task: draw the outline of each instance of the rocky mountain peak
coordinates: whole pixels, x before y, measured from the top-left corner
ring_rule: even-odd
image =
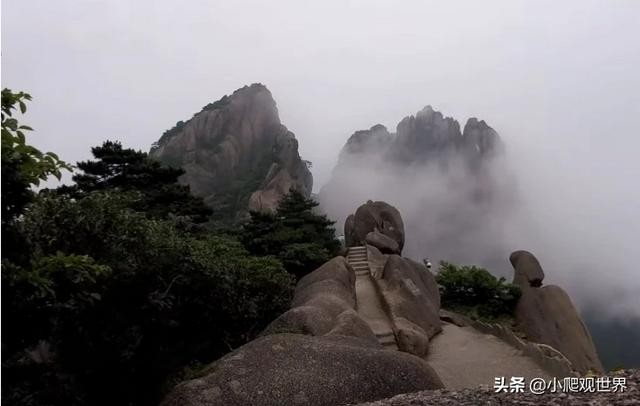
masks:
[[[164,163],[184,169],[186,173],[181,180],[189,185],[194,194],[202,196],[215,212],[227,219],[245,215],[248,210],[273,210],[280,198],[292,188],[300,190],[304,195],[309,196],[312,188],[312,177],[306,162],[301,159],[298,153],[298,144],[293,133],[282,124],[279,117],[276,102],[267,87],[259,82],[239,89],[231,94],[205,106],[189,120],[179,122],[162,136],[152,147],[150,155]]]
[[[464,143],[478,154],[483,156],[492,153],[502,151],[502,143],[497,132],[492,128],[483,120],[479,120],[474,117],[469,119],[465,125],[462,136],[464,140]]]
[[[448,160],[453,154],[466,154],[465,160],[473,165],[477,165],[477,160],[499,150],[501,146],[499,136],[485,121],[470,117],[461,133],[459,122],[453,118],[445,116],[429,104],[415,114],[405,117],[398,123],[395,133],[390,133],[384,125],[377,124],[366,130],[356,131],[348,140],[341,153],[341,159],[371,154],[382,157],[388,161],[402,163],[422,163],[432,160]]]

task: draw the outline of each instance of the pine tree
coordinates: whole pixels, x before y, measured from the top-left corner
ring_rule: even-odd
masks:
[[[77,185],[70,188],[61,188],[61,192],[69,192],[83,195],[93,191],[118,190],[125,192],[139,192],[142,199],[137,199],[134,208],[138,211],[144,212],[152,217],[165,218],[171,214],[177,216],[186,216],[196,223],[206,222],[211,214],[211,209],[207,207],[201,199],[191,195],[189,186],[178,184],[178,178],[184,174],[184,170],[164,165],[150,158],[146,153],[132,149],[122,147],[121,143],[114,141],[107,141],[91,150],[96,160],[78,162],[77,167],[83,172],[72,176]]]
[[[273,255],[281,260],[287,271],[299,278],[310,272],[339,253],[340,243],[335,238],[333,224],[325,215],[318,214],[313,211],[319,205],[314,200],[307,198],[295,189],[291,189],[289,193],[282,198],[275,213],[251,212],[251,220],[244,226],[241,238],[246,248],[254,255]]]

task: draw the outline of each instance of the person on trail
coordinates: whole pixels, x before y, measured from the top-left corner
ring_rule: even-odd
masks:
[[[424,264],[429,272],[432,268],[432,265],[428,257],[423,259]]]

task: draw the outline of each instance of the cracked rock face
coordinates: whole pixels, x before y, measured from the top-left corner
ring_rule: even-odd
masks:
[[[406,392],[442,388],[442,383],[431,367],[421,359],[405,353],[381,349],[362,339],[340,335],[319,337],[300,334],[273,334],[256,339],[210,365],[203,372],[203,376],[178,384],[163,401],[162,406],[233,405],[330,405],[354,403],[375,400]]]
[[[404,225],[399,211],[394,207],[383,201],[369,201],[358,208],[353,216],[349,216],[345,223],[345,237],[347,246],[352,246],[363,245],[367,243],[376,247],[384,253],[396,254],[400,254],[404,245],[405,240]]]
[[[186,122],[178,122],[174,128],[166,132],[151,149],[150,156],[166,164],[183,168],[186,172],[181,181],[190,185],[193,193],[204,198],[206,203],[216,210],[223,212],[228,216],[241,216],[249,210],[273,210],[282,196],[294,187],[308,197],[312,189],[312,176],[305,161],[300,158],[298,151],[298,143],[293,133],[281,124],[275,102],[269,90],[262,84],[254,84],[237,90],[232,94],[206,106]]]
[[[510,260],[514,268],[514,283],[522,289],[522,295],[518,302],[515,313],[519,328],[526,333],[528,340],[538,343],[547,344],[561,352],[572,364],[574,369],[582,374],[592,371],[603,373],[603,367],[599,359],[596,349],[589,332],[567,293],[560,287],[553,285],[541,286],[545,274],[535,256],[528,251],[516,251],[510,255]]]

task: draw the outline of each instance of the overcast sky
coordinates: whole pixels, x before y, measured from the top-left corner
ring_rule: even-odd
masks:
[[[268,86],[277,102],[283,123],[298,136],[302,158],[312,160],[316,191],[328,179],[341,147],[352,132],[381,122],[393,131],[398,121],[428,104],[463,123],[470,115],[484,119],[501,134],[529,197],[540,201],[533,215],[549,224],[549,234],[563,236],[547,243],[568,244],[576,239],[569,256],[601,265],[602,276],[586,275],[574,278],[604,280],[614,288],[633,293],[626,307],[638,305],[640,245],[640,194],[638,190],[640,137],[640,0],[517,1],[262,1],[156,1],[6,0],[2,2],[2,86],[29,92],[34,96],[25,122],[37,129],[30,141],[43,150],[52,150],[71,163],[89,157],[89,148],[106,139],[118,139],[127,145],[145,150],[177,121],[191,117],[199,108],[248,83],[261,82]]]

